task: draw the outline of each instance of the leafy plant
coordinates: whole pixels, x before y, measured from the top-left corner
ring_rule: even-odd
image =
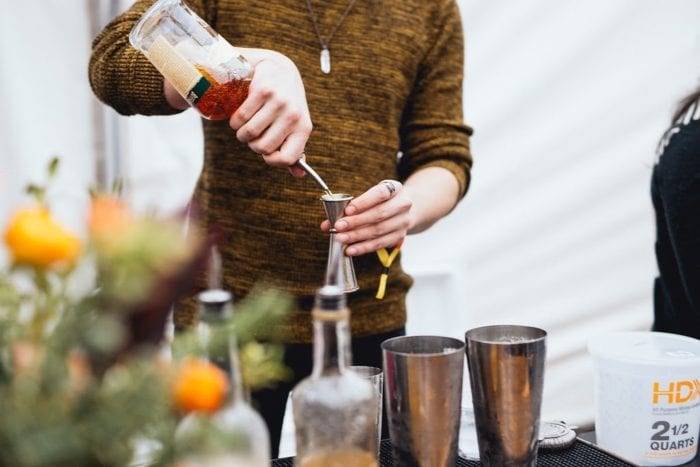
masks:
[[[153,461],[165,466],[176,461],[178,452],[174,447],[174,434],[183,411],[171,396],[183,363],[204,353],[195,331],[185,332],[175,338],[172,359],[162,358],[165,323],[173,301],[189,291],[191,279],[205,267],[210,243],[200,231],[185,237],[175,221],[133,215],[122,201],[111,195],[94,194],[88,222],[88,236],[84,241],[57,222],[49,210],[46,185],[32,184],[26,190],[35,199],[32,205],[14,213],[3,235],[13,263],[0,271],[0,465],[21,467],[40,466],[127,466],[134,457],[135,446],[146,441],[161,454]],[[263,387],[287,375],[280,348],[254,343],[254,334],[282,316],[290,304],[286,297],[273,291],[258,291],[240,305],[232,318],[213,327],[214,345],[223,346],[233,334],[242,345],[243,372],[250,387]],[[47,169],[47,184],[59,170],[59,159],[52,159]],[[208,429],[199,435],[216,445],[217,433]],[[75,287],[86,281],[90,286]]]

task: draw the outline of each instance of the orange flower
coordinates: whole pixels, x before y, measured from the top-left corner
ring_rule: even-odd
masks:
[[[183,362],[176,376],[173,390],[175,405],[183,412],[199,411],[204,412],[213,412],[220,408],[224,401],[228,390],[228,381],[226,373],[206,360],[190,358]]]
[[[16,264],[25,264],[44,268],[74,263],[80,252],[80,243],[79,239],[53,219],[49,211],[43,207],[34,207],[17,211],[11,220],[5,233],[5,242]]]
[[[131,224],[133,220],[130,211],[123,201],[114,197],[104,195],[100,195],[93,198],[91,203],[89,215],[89,229],[92,235],[99,237],[105,237],[113,235],[118,232],[123,230]]]
[[[42,348],[31,342],[27,341],[19,341],[12,344],[11,349],[12,362],[14,371],[18,374],[29,374],[35,372],[43,360],[44,353]]]

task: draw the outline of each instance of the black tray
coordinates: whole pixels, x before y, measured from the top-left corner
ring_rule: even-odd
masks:
[[[598,448],[594,445],[578,438],[571,447],[560,451],[539,451],[537,466],[544,467],[628,467],[635,466]],[[381,446],[380,465],[384,467],[392,467],[391,446],[389,440],[384,440]],[[479,461],[468,460],[460,458],[457,463],[456,467],[478,467],[482,465]],[[285,458],[273,461],[273,467],[292,467],[294,458]]]

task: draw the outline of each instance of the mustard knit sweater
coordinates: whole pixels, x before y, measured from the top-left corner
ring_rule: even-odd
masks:
[[[328,76],[319,69],[320,46],[303,0],[187,0],[187,4],[235,46],[273,49],[290,57],[301,71],[314,127],[306,148],[307,159],[335,191],[358,195],[379,181],[392,178],[403,180],[421,168],[436,166],[448,169],[457,178],[463,196],[470,181],[469,127],[463,123],[462,92],[464,51],[460,17],[455,0],[359,0],[330,43],[333,70]],[[204,121],[205,164],[195,194],[206,226],[216,225],[226,234],[222,249],[225,285],[241,299],[259,282],[275,285],[297,297],[299,305],[288,321],[273,331],[285,342],[310,342],[311,334],[310,308],[314,291],[323,282],[329,238],[318,229],[324,216],[317,186],[309,178],[295,179],[286,171],[270,168],[235,137],[227,122]],[[138,0],[130,9],[110,23],[95,40],[89,68],[90,83],[98,98],[121,114],[163,115],[177,113],[164,101],[163,79],[142,55],[128,44],[128,32],[154,0]],[[386,296],[382,301],[374,298],[382,267],[374,253],[354,258],[360,289],[349,297],[352,334],[358,336],[387,332],[406,325],[405,296],[413,282],[397,260],[391,268]],[[336,0],[312,0],[322,36],[327,36],[348,3]],[[196,317],[190,300],[176,310],[176,325],[190,325]]]

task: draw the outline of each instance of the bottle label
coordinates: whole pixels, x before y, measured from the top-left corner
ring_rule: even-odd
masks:
[[[201,74],[199,70],[162,36],[159,36],[153,43],[146,53],[149,60],[154,66],[173,86],[183,98],[193,105],[200,99],[212,84]]]

